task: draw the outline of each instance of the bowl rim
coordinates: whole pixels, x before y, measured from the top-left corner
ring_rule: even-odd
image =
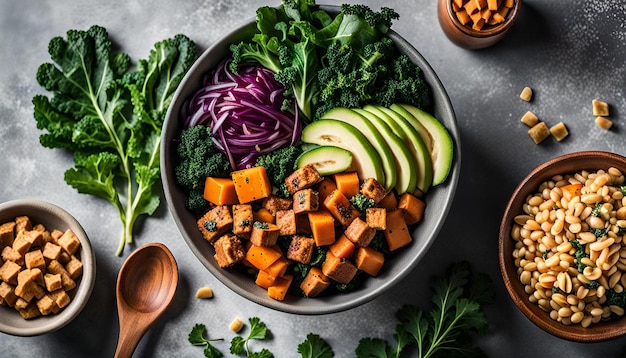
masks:
[[[377,297],[388,288],[396,284],[413,271],[425,253],[430,247],[441,229],[451,207],[460,174],[461,152],[460,135],[451,101],[440,80],[430,65],[420,53],[409,43],[392,30],[386,34],[393,39],[401,51],[408,54],[418,63],[431,90],[433,102],[437,101],[442,115],[451,122],[444,124],[455,142],[453,163],[445,183],[439,185],[436,190],[446,191],[442,210],[433,215],[434,224],[436,229],[429,233],[427,243],[411,259],[407,268],[402,270],[392,282],[385,281],[371,290],[358,289],[359,297],[338,303],[321,301],[321,298],[309,299],[313,304],[294,304],[288,301],[279,301],[264,297],[235,284],[227,275],[227,270],[216,268],[204,260],[206,247],[201,249],[196,246],[185,227],[181,215],[176,211],[180,203],[174,203],[173,193],[168,188],[178,186],[168,169],[171,152],[167,144],[173,139],[171,127],[166,124],[177,119],[179,106],[175,105],[176,100],[182,101],[181,97],[185,85],[192,81],[193,73],[204,67],[203,62],[210,61],[214,52],[224,48],[224,43],[232,43],[242,31],[255,29],[255,18],[252,17],[221,37],[205,50],[184,77],[176,92],[175,97],[167,113],[163,128],[161,152],[161,168],[164,191],[169,210],[183,238],[194,254],[216,279],[243,298],[265,307],[288,313],[306,315],[319,315],[344,311],[367,303]],[[317,5],[318,8],[328,11],[338,11],[339,6],[329,5]],[[438,93],[432,90],[433,86],[442,90]],[[426,240],[423,236],[419,240]]]
[[[479,38],[486,38],[502,34],[508,31],[516,21],[521,7],[521,0],[514,0],[514,5],[511,9],[504,22],[495,26],[491,26],[484,30],[475,30],[472,28],[461,24],[455,14],[453,7],[453,0],[439,0],[442,1],[446,1],[446,13],[450,20],[459,31],[469,36]]]
[[[71,292],[72,302],[60,312],[52,315],[38,317],[24,321],[25,325],[21,327],[16,327],[8,324],[6,320],[0,320],[0,331],[10,335],[27,337],[40,335],[58,330],[67,325],[80,314],[88,302],[94,288],[96,275],[96,262],[95,253],[87,234],[77,219],[64,209],[57,205],[43,200],[28,198],[11,200],[0,204],[0,221],[4,222],[2,213],[9,211],[23,213],[19,215],[31,216],[48,215],[57,217],[60,221],[64,222],[67,229],[72,229],[81,243],[80,250],[80,257],[83,264],[83,272],[76,287],[75,292]],[[1,307],[12,314],[19,314],[13,308]],[[33,224],[39,224],[37,220],[33,220]]]
[[[592,150],[569,153],[557,156],[541,164],[534,169],[518,184],[508,200],[501,220],[498,237],[498,260],[501,275],[510,298],[527,319],[543,330],[557,337],[575,342],[588,343],[602,342],[615,339],[626,335],[626,324],[622,321],[626,318],[601,322],[587,328],[577,325],[566,326],[550,318],[547,313],[527,299],[527,294],[523,293],[523,287],[515,274],[516,268],[512,259],[512,250],[507,250],[507,246],[512,247],[513,241],[510,236],[512,221],[515,215],[522,212],[521,204],[525,199],[525,195],[535,192],[539,184],[557,174],[566,174],[585,169],[594,170],[601,169],[605,170],[609,167],[601,167],[602,163],[613,163],[626,175],[626,157],[612,152]],[[568,166],[585,159],[594,159],[598,164],[563,172],[555,169],[556,164]]]

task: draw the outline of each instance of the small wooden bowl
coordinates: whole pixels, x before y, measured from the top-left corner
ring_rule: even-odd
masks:
[[[512,254],[514,249],[514,241],[511,237],[511,232],[515,215],[522,214],[522,206],[528,195],[537,192],[538,185],[555,175],[573,173],[583,170],[588,170],[592,171],[614,167],[626,174],[626,158],[617,154],[598,151],[583,151],[564,155],[554,158],[539,166],[524,178],[514,191],[505,209],[500,228],[498,246],[499,265],[505,285],[513,301],[526,317],[543,330],[555,336],[575,342],[598,342],[610,340],[626,335],[626,322],[624,318],[601,322],[584,329],[581,325],[571,325],[567,326],[550,318],[549,313],[540,309],[538,305],[530,302],[519,279]]]
[[[521,0],[515,0],[515,3],[507,15],[504,22],[498,25],[490,26],[486,26],[480,30],[476,30],[460,23],[456,16],[452,6],[452,0],[438,0],[438,19],[444,33],[452,42],[461,47],[468,49],[482,49],[493,45],[500,41],[505,36],[517,19],[521,6]]]

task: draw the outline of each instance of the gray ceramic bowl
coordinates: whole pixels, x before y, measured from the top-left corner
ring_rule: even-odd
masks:
[[[184,193],[177,184],[174,174],[177,159],[173,141],[178,137],[181,130],[179,115],[185,100],[201,87],[202,75],[213,69],[223,58],[229,55],[229,45],[250,39],[255,29],[254,18],[249,21],[237,28],[215,43],[203,53],[185,77],[177,91],[166,118],[163,128],[161,155],[161,166],[163,186],[169,209],[183,237],[195,255],[210,272],[221,282],[240,295],[256,303],[281,311],[298,314],[324,314],[346,310],[363,304],[378,296],[410,274],[418,263],[426,254],[441,228],[450,209],[460,173],[460,138],[453,109],[448,96],[436,74],[421,54],[395,32],[390,31],[389,35],[403,52],[410,56],[414,62],[420,66],[431,89],[434,107],[432,112],[448,129],[455,143],[453,167],[445,183],[431,189],[426,198],[426,211],[423,221],[417,225],[413,233],[414,241],[409,247],[403,248],[385,268],[378,277],[366,279],[364,284],[358,291],[315,298],[305,298],[289,296],[283,301],[277,301],[268,297],[267,291],[255,284],[253,278],[237,270],[225,270],[218,267],[213,257],[214,251],[210,244],[204,240],[197,228],[194,215],[185,208]],[[321,6],[326,11],[337,11],[337,7]]]
[[[18,336],[36,336],[55,331],[63,327],[73,320],[82,310],[90,298],[95,282],[96,266],[94,253],[90,242],[83,228],[73,216],[63,209],[53,204],[43,201],[32,199],[19,199],[0,204],[0,224],[13,220],[18,216],[29,216],[33,224],[43,224],[48,230],[57,229],[63,231],[71,229],[80,241],[81,245],[78,253],[83,264],[83,275],[77,279],[77,286],[68,293],[72,301],[63,310],[58,313],[26,320],[13,308],[0,305],[0,332]]]

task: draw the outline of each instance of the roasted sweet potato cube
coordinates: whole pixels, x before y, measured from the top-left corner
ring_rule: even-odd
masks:
[[[300,287],[304,294],[308,297],[315,297],[317,296],[330,286],[330,280],[324,274],[320,268],[316,267],[312,267],[307,274],[301,283]]]
[[[358,270],[351,262],[345,259],[341,259],[336,257],[331,253],[327,251],[325,260],[322,266],[322,271],[325,275],[333,280],[342,284],[347,284],[353,279],[356,274]]]
[[[351,203],[347,197],[340,191],[336,189],[329,194],[324,201],[324,205],[326,208],[342,225],[347,226],[356,218],[358,218],[361,214]]]
[[[422,220],[425,208],[425,202],[410,193],[405,193],[400,196],[398,204],[398,208],[402,210],[405,221],[407,225],[411,225],[416,223]]]
[[[372,276],[377,276],[384,263],[384,255],[380,252],[373,249],[369,247],[360,247],[357,251],[355,259],[355,263],[357,268],[367,273]]]

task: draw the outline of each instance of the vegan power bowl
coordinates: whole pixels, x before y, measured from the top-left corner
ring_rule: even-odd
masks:
[[[257,9],[257,21],[237,29],[206,52],[186,77],[168,115],[164,129],[164,184],[171,210],[192,249],[213,274],[232,289],[258,303],[293,312],[320,313],[348,308],[371,298],[410,270],[429,246],[445,216],[457,179],[454,117],[446,93],[425,60],[389,28],[397,15],[391,8],[375,12],[363,5],[345,5],[340,8],[305,6],[296,2],[285,2],[278,8],[264,7]],[[302,296],[317,296],[326,307],[298,307]],[[295,10],[304,21],[293,21]],[[443,124],[428,113],[444,118]],[[347,299],[336,299],[340,290]],[[429,204],[430,196],[441,199]]]

